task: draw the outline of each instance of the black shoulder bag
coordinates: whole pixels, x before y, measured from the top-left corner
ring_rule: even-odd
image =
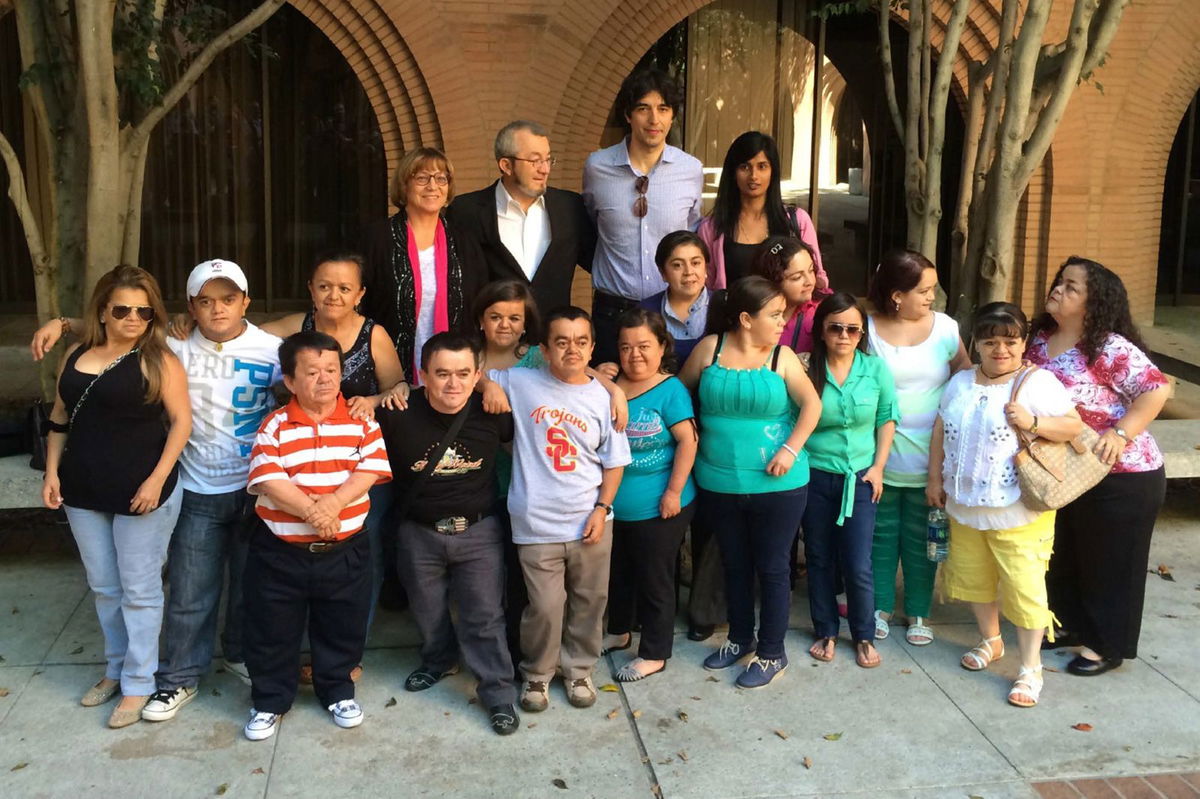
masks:
[[[417,495],[419,488],[432,473],[455,437],[461,430],[469,413],[471,403],[469,399],[467,404],[457,413],[445,434],[430,454],[424,467],[409,487],[408,491],[398,504],[396,509],[397,519],[406,519],[409,510]]]

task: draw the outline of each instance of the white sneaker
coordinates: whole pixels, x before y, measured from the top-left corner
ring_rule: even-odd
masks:
[[[250,719],[244,727],[244,734],[250,740],[264,740],[274,735],[280,723],[281,715],[267,712],[258,711],[252,708]]]
[[[362,709],[354,699],[346,699],[329,706],[328,710],[332,713],[333,719],[338,726],[344,728],[356,727],[362,723],[364,716]]]
[[[251,684],[251,679],[246,664],[239,661],[232,661],[225,659],[222,664],[225,671],[238,677],[247,684]]]
[[[151,697],[141,712],[142,719],[153,722],[166,721],[172,719],[181,707],[193,699],[198,693],[197,687],[182,686],[169,690],[157,690]]]

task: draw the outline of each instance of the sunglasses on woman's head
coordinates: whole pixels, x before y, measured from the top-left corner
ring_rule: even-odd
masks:
[[[634,186],[635,190],[639,195],[633,206],[633,213],[636,218],[644,218],[648,212],[648,204],[646,196],[649,178],[645,175],[641,175],[636,178]]]
[[[825,326],[825,331],[839,337],[844,333],[849,337],[854,337],[861,334],[863,329],[861,325],[854,324],[830,323]]]
[[[154,307],[148,306],[113,305],[109,311],[110,315],[115,319],[120,320],[124,319],[132,312],[136,312],[142,321],[149,322],[153,320],[155,315]]]

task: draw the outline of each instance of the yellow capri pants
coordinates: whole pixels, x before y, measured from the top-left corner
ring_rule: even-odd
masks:
[[[1049,608],[1045,578],[1053,548],[1055,512],[1051,511],[1042,514],[1029,524],[1009,529],[993,530],[978,530],[950,519],[950,549],[943,576],[946,593],[952,599],[977,603],[991,603],[1000,597],[1002,614],[1017,626],[1028,629],[1052,629],[1053,616]]]

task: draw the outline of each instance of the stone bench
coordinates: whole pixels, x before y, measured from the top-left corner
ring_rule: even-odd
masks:
[[[1166,476],[1172,478],[1200,477],[1200,420],[1193,419],[1177,420],[1160,419],[1151,423],[1149,430],[1156,440],[1164,455]]]

